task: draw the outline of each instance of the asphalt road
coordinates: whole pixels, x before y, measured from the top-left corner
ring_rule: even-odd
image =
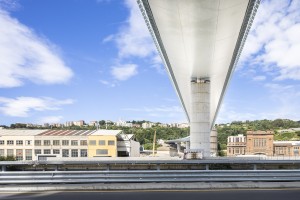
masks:
[[[270,189],[266,190],[260,189],[262,190],[206,190],[174,191],[131,191],[123,192],[125,191],[102,192],[95,191],[87,192],[55,192],[33,193],[10,193],[0,192],[0,199],[7,200],[65,200],[122,200],[170,200],[229,200],[286,200],[300,200],[300,189]]]

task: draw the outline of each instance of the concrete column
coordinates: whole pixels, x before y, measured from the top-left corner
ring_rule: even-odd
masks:
[[[177,147],[178,154],[180,151],[180,143],[176,143]]]
[[[186,143],[186,150],[189,150],[190,148],[190,142],[188,140]]]
[[[191,105],[190,128],[190,150],[201,150],[204,157],[210,157],[210,133],[211,129],[210,122],[210,82],[208,81],[198,80],[191,83],[191,101],[192,107]]]

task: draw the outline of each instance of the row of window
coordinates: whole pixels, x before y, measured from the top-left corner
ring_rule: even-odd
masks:
[[[245,149],[243,148],[228,148],[228,152],[229,156],[231,154],[245,154]]]
[[[59,150],[61,149],[53,149],[52,152],[52,154],[61,154],[62,152],[62,157],[70,157],[70,151],[71,153],[71,157],[79,157],[79,151],[80,153],[80,157],[87,157],[87,149],[80,149],[80,151],[77,149],[70,149],[72,150],[66,149],[62,149],[62,151]],[[43,153],[41,149],[35,149],[35,155],[42,154],[51,154],[51,149],[45,149],[44,148]]]
[[[253,146],[256,147],[265,147],[267,143],[266,144],[267,139],[263,138],[255,138],[253,141]]]
[[[53,146],[61,146],[59,145],[65,146],[69,146],[71,143],[71,146],[78,146],[80,143],[80,146],[87,146],[87,140],[79,140],[81,141],[75,140],[54,140],[51,142],[51,140],[35,140],[34,142],[35,146],[42,146],[42,144],[45,146],[51,146],[52,143]],[[110,146],[114,146],[115,145],[115,141],[113,140],[107,140],[109,141],[103,140],[98,140],[98,145],[101,146],[105,146],[106,144]],[[89,145],[95,146],[97,143],[97,141],[95,140],[89,140]],[[16,145],[24,145],[23,140],[16,140]],[[14,145],[14,140],[7,140],[6,143],[8,145]],[[30,140],[26,140],[25,143],[25,145],[32,145],[32,141]],[[5,143],[5,141],[4,140],[0,140],[0,145],[4,145]]]
[[[35,149],[34,152],[35,155],[42,154],[62,154],[62,157],[80,157],[87,157],[88,153],[87,149],[79,149],[81,150],[75,149],[61,149],[63,150],[57,149]],[[16,149],[16,152],[14,152],[14,149],[7,149],[6,155],[9,156],[16,156],[16,159],[19,160],[23,160],[23,149]],[[25,149],[25,159],[28,160],[32,160],[32,149]],[[108,153],[108,149],[96,149],[96,155],[107,155]],[[0,157],[3,156],[5,156],[5,151],[4,149],[0,149]]]
[[[23,160],[23,149],[16,149],[16,154],[14,154],[14,149],[7,149],[6,155],[9,156],[15,156],[16,158],[16,160]],[[32,160],[32,149],[25,149],[25,160]],[[3,156],[5,156],[5,151],[4,149],[0,149],[0,157]]]
[[[23,140],[16,140],[16,145],[24,145]],[[14,145],[14,140],[7,140],[6,143],[8,145]],[[32,145],[32,141],[30,140],[25,140],[25,145]],[[0,145],[5,145],[5,141],[4,140],[0,140]]]
[[[105,146],[106,144],[106,140],[98,140],[98,145],[101,146]],[[115,141],[113,140],[108,140],[107,143],[107,145],[112,146],[114,146],[115,145]],[[94,146],[96,145],[96,140],[89,140],[89,145]]]
[[[87,146],[87,140],[79,140],[81,141],[75,140],[61,140],[63,141],[59,140],[53,140],[51,144],[51,140],[35,140],[35,146],[42,146],[42,144],[45,146],[50,146],[52,144],[54,146],[61,146],[59,145],[65,146],[69,146],[71,143],[71,146],[78,146],[80,143],[80,146]]]

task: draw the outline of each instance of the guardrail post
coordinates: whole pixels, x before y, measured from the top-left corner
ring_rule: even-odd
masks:
[[[55,165],[55,171],[58,171],[58,165]]]
[[[7,166],[3,165],[2,165],[1,169],[2,167],[2,172],[5,172],[6,171],[6,167]]]
[[[206,164],[205,167],[206,170],[209,170],[209,164]]]
[[[156,167],[156,168],[159,172],[160,168],[160,164],[157,164]]]
[[[254,164],[253,166],[253,170],[257,170],[257,164]]]
[[[109,171],[110,169],[110,165],[108,163],[106,166],[106,170]]]

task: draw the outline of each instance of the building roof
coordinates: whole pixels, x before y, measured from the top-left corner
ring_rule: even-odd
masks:
[[[95,130],[47,130],[47,131],[40,133],[39,136],[83,136],[90,135],[95,132],[97,131]]]
[[[0,136],[33,136],[38,135],[46,131],[49,131],[44,129],[43,130],[37,129],[31,130],[33,129],[0,129]]]
[[[112,135],[116,136],[120,134],[121,132],[122,134],[122,130],[111,130],[101,129],[99,130],[98,130],[92,133],[91,135]]]
[[[300,146],[300,141],[274,141],[273,144],[276,145],[289,145],[296,146]]]
[[[261,134],[266,135],[271,135],[269,134],[273,135],[274,133],[274,131],[262,131],[258,130],[260,131],[247,131],[246,135],[247,133],[247,135],[252,134],[256,134],[257,135]]]
[[[121,131],[123,130],[108,130],[104,129],[98,130],[59,130],[33,129],[0,129],[0,136],[79,136],[98,135],[112,135],[116,136],[123,132]]]

